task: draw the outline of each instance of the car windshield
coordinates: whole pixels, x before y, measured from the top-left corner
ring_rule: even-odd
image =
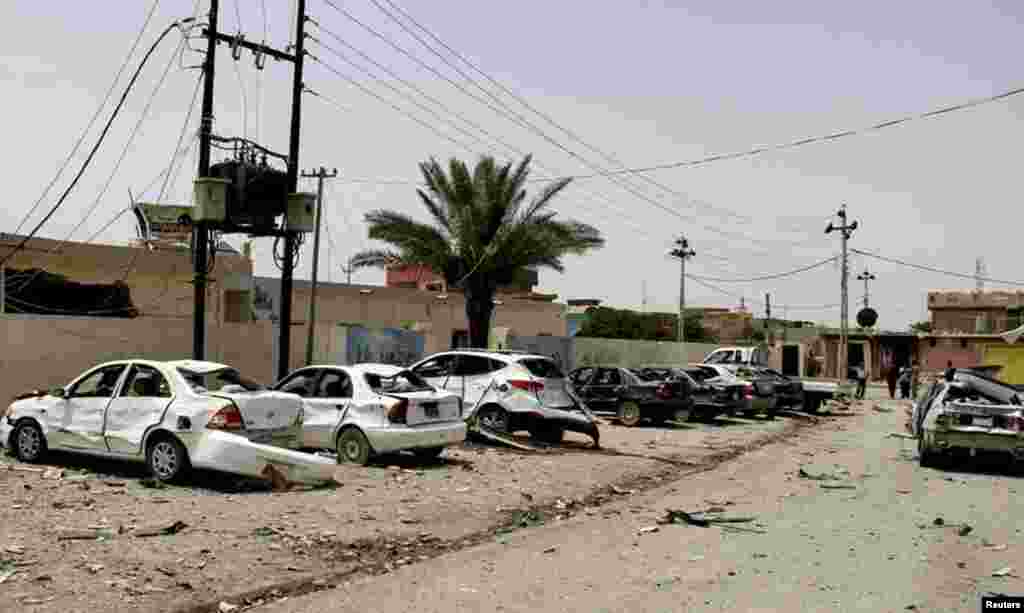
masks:
[[[734,352],[730,350],[725,350],[727,351],[713,352],[705,361],[706,364],[721,364],[728,363],[731,361]]]
[[[261,391],[267,388],[260,384],[242,377],[238,370],[231,368],[223,369],[201,374],[178,368],[179,372],[191,388],[193,392],[202,394],[214,391],[223,391],[227,388],[234,386],[240,387],[245,391]]]
[[[565,376],[559,367],[553,360],[538,358],[525,358],[517,362],[524,367],[534,376],[538,378],[549,379],[558,379],[565,378]]]
[[[425,391],[431,391],[434,389],[421,378],[411,371],[405,370],[389,376],[373,373],[365,373],[364,379],[373,391],[380,394],[393,393],[405,393]]]

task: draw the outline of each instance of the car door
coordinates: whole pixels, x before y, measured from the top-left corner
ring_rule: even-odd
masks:
[[[106,451],[107,447],[104,438],[104,419],[107,406],[111,401],[126,370],[127,363],[117,363],[96,368],[79,379],[70,386],[63,401],[53,408],[54,413],[46,418],[49,433],[48,442],[53,447],[94,451]]]
[[[456,385],[447,387],[449,391],[461,395],[464,406],[473,407],[488,390],[494,379],[494,373],[504,367],[503,363],[481,355],[464,354],[458,356],[455,362],[452,380]]]
[[[312,397],[305,400],[306,409],[304,427],[304,441],[309,441],[311,448],[333,449],[335,445],[335,434],[348,413],[353,400],[353,383],[348,372],[341,369],[324,369],[316,384]]]
[[[108,450],[115,453],[128,454],[139,454],[142,450],[142,441],[147,430],[161,420],[165,410],[173,400],[172,389],[166,377],[157,369],[149,365],[134,363],[129,368],[128,373],[116,396],[112,399],[107,407],[103,430]]]
[[[617,411],[619,396],[619,388],[622,384],[622,377],[617,368],[598,368],[589,386],[592,399],[588,403],[593,410],[602,411]]]
[[[583,399],[589,405],[592,393],[590,387],[590,382],[597,370],[592,367],[582,367],[572,372],[569,377],[572,386],[575,393]]]
[[[274,391],[296,394],[302,398],[303,409],[302,447],[318,448],[316,444],[320,439],[315,436],[311,435],[310,423],[316,419],[313,414],[318,408],[310,403],[314,395],[317,383],[321,374],[321,370],[317,368],[303,368],[290,374],[273,387]]]

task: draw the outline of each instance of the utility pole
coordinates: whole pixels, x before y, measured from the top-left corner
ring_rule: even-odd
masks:
[[[299,173],[299,148],[301,133],[301,111],[302,95],[304,91],[303,74],[305,48],[306,0],[297,0],[296,28],[291,120],[287,177],[290,193],[297,193]],[[281,291],[281,307],[279,337],[278,368],[277,379],[282,379],[288,374],[290,365],[293,280],[298,234],[287,228],[284,240],[284,256],[282,264]]]
[[[680,236],[674,243],[677,247],[668,254],[680,260],[680,287],[679,310],[677,337],[679,343],[685,342],[685,281],[686,275],[685,268],[687,260],[696,255],[695,251],[690,248],[688,240],[684,236]]]
[[[340,266],[342,270],[346,275],[346,285],[351,285],[351,281],[352,273],[355,268],[353,265],[353,259],[351,256],[347,261],[347,265]]]
[[[771,324],[771,294],[766,292],[765,296],[766,318],[764,327],[766,331],[766,338],[770,345],[772,342],[771,333],[772,335]]]
[[[294,64],[292,111],[287,175],[290,193],[297,192],[301,109],[301,96],[304,91],[303,72],[306,13],[306,0],[297,0],[296,40],[294,54],[272,48],[264,44],[248,41],[241,35],[228,35],[218,31],[219,0],[210,0],[208,23],[203,33],[207,40],[207,50],[204,65],[204,92],[202,106],[198,174],[200,179],[209,177],[213,123],[216,47],[219,42],[231,45],[233,50],[244,48],[254,53],[257,67],[262,68],[262,57],[267,56]],[[194,225],[193,244],[195,276],[193,355],[197,359],[205,359],[206,293],[210,231],[217,228],[208,221],[197,219]],[[281,298],[279,376],[286,376],[289,361],[292,287],[298,233],[286,226],[283,232],[275,232],[275,236],[284,236],[285,254],[281,278],[282,294]]]
[[[840,225],[836,226],[830,221],[825,231],[826,235],[836,231],[841,232],[841,330],[838,363],[839,370],[838,374],[840,382],[847,380],[849,307],[848,302],[848,242],[852,234],[858,227],[857,220],[847,224],[847,205],[843,204],[837,214],[840,220]]]
[[[209,177],[212,138],[213,134],[213,113],[217,34],[219,6],[219,0],[210,0],[209,21],[206,32],[207,38],[207,50],[203,68],[204,80],[198,160],[198,178]],[[210,229],[204,220],[196,220],[193,229],[194,298],[193,333],[193,359],[198,360],[205,360],[206,306],[207,276],[209,272],[208,259]]]
[[[316,295],[317,291],[320,235],[323,202],[324,180],[328,178],[335,178],[337,174],[337,168],[329,174],[322,165],[318,170],[301,174],[304,178],[318,178],[317,206],[316,211],[311,281],[311,289],[309,309],[305,362],[307,366],[312,365],[316,314]]]
[[[857,276],[857,280],[862,280],[864,283],[864,293],[863,302],[864,308],[868,308],[869,304],[869,282],[877,279],[876,276],[867,270],[866,270]]]

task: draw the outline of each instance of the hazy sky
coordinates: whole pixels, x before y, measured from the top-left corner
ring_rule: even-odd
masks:
[[[448,44],[592,146],[633,167],[681,161],[854,128],[996,93],[1023,85],[1021,21],[1024,9],[1018,2],[830,2],[812,1],[748,2],[464,2],[404,2],[398,4]],[[839,237],[823,233],[829,219],[843,201],[861,225],[850,246],[944,269],[973,274],[976,257],[983,257],[990,278],[1024,281],[1017,262],[1023,96],[874,133],[759,156],[649,174],[661,187],[636,177],[580,179],[566,192],[556,210],[602,228],[608,247],[588,257],[567,259],[567,273],[541,272],[541,288],[565,298],[597,297],[616,307],[641,307],[674,310],[679,294],[679,265],[665,256],[675,236],[685,233],[698,253],[687,269],[700,276],[733,280],[797,269],[839,252]],[[0,228],[12,233],[63,162],[110,85],[151,7],[151,1],[36,2],[17,0],[0,5],[0,49],[8,191]],[[369,245],[361,216],[372,208],[392,208],[423,216],[413,185],[421,159],[471,155],[310,60],[305,83],[346,110],[306,95],[301,167],[337,167],[341,176],[329,184],[323,252],[331,279],[342,281],[344,257]],[[170,162],[198,76],[199,53],[174,54],[181,37],[174,36],[155,53],[98,156],[70,198],[40,233],[62,239],[98,203],[72,238],[86,240],[129,204],[128,190],[156,198],[162,183],[151,183]],[[446,120],[431,116],[388,88],[405,88],[370,65],[372,80],[314,41],[310,53],[456,140],[506,159],[516,154],[503,146],[474,143],[445,120],[476,134],[452,113],[472,122],[507,144],[536,156],[535,177],[588,173],[616,166],[498,92],[505,104],[593,167],[468,97],[320,0],[308,0],[312,35],[360,65],[366,64],[330,36],[338,36],[423,90],[412,98]],[[217,69],[216,126],[221,135],[245,135],[286,152],[291,66],[271,61],[258,73],[248,52],[233,67],[227,47],[221,47]],[[773,314],[819,321],[838,321],[838,309],[807,308],[839,303],[839,274],[833,265],[781,280],[757,283],[715,282],[728,295],[688,281],[688,305],[736,306],[740,295],[760,315],[765,292],[772,292]],[[884,327],[899,328],[924,317],[926,290],[973,286],[973,282],[857,257],[850,277],[867,267],[877,276],[870,293]],[[366,0],[333,0],[338,6],[459,84],[463,79]],[[221,0],[221,30],[233,33],[241,26],[249,39],[264,39],[262,2]],[[193,13],[194,0],[163,0],[117,90],[118,96],[139,59],[166,24]],[[290,42],[289,0],[266,0],[268,43],[281,48]],[[74,174],[113,105],[113,99],[65,174],[26,225],[34,225]],[[96,200],[162,74],[168,75],[109,189]],[[164,200],[187,203],[196,162],[193,146]],[[124,215],[96,240],[125,241],[135,233],[131,216]],[[257,274],[276,274],[267,238],[256,241]],[[368,270],[355,275],[356,282],[382,283],[383,273]],[[308,277],[310,247],[306,248],[297,275]],[[855,313],[863,287],[851,279]],[[638,191],[678,215],[668,213],[633,193]],[[468,92],[497,105],[467,83]],[[196,131],[196,110],[185,143]]]

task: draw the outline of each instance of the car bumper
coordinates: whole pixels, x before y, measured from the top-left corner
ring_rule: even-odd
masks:
[[[373,450],[378,453],[388,453],[411,449],[445,447],[460,444],[466,439],[467,427],[464,421],[419,426],[370,429],[363,430]]]
[[[926,431],[926,436],[931,439],[931,447],[937,450],[956,448],[970,448],[982,451],[1010,453],[1019,457],[1024,457],[1024,437],[1014,431],[993,429],[964,427],[955,429]]]
[[[320,483],[332,481],[337,467],[335,459],[252,442],[244,437],[225,432],[209,431],[184,441],[193,467],[226,472],[257,478],[268,478],[267,467],[272,466],[289,481],[307,483]]]
[[[0,420],[0,448],[11,449],[10,438],[14,428],[13,425],[8,422],[7,418]]]

